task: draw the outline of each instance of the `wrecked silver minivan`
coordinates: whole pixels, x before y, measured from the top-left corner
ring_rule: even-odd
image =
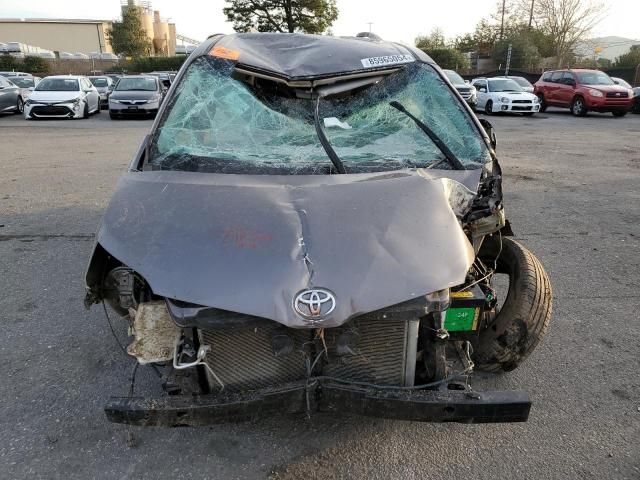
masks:
[[[175,80],[152,129],[120,181],[102,221],[86,275],[86,306],[105,302],[127,322],[132,339],[127,351],[142,365],[151,365],[161,373],[166,395],[160,398],[112,397],[104,409],[111,421],[141,425],[194,425],[250,419],[278,413],[341,412],[418,421],[493,422],[526,421],[532,403],[523,391],[475,391],[468,382],[475,369],[498,373],[516,368],[534,349],[549,327],[552,299],[550,282],[537,258],[514,240],[503,210],[500,167],[494,153],[495,139],[488,123],[481,124],[432,60],[419,50],[370,38],[341,38],[295,34],[236,34],[212,36],[190,56]]]

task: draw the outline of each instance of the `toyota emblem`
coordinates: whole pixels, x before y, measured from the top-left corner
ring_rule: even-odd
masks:
[[[320,288],[303,290],[295,296],[293,303],[293,307],[297,314],[304,318],[313,322],[321,320],[333,312],[336,306],[336,300],[333,293],[326,289]]]

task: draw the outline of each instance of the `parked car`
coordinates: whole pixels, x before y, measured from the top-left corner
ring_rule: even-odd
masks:
[[[534,93],[534,87],[526,78],[519,76],[507,76],[503,78],[508,78],[514,80],[523,90],[524,91],[528,93]]]
[[[636,114],[640,114],[640,87],[634,87],[633,90],[634,97],[634,102],[632,108],[632,112]]]
[[[100,98],[100,108],[108,108],[109,105],[108,98],[112,90],[114,83],[111,77],[104,75],[100,76],[90,76],[88,77],[91,82],[97,90],[99,94]]]
[[[633,92],[629,89],[618,85],[605,73],[597,70],[577,69],[568,69],[545,72],[535,85],[535,92],[540,101],[542,112],[549,106],[553,106],[570,109],[571,113],[576,116],[586,116],[589,111],[602,112],[609,112],[618,117],[625,116],[634,103]]]
[[[138,115],[155,116],[163,100],[167,90],[157,77],[144,75],[133,75],[122,77],[118,81],[109,97],[109,114],[112,119],[119,118],[125,116]]]
[[[465,101],[473,108],[475,108],[477,101],[477,93],[475,88],[467,82],[456,72],[452,70],[443,70],[443,71],[449,80],[460,94]]]
[[[175,78],[177,72],[171,71],[155,71],[144,74],[158,77],[166,88],[169,88]]]
[[[502,77],[495,77],[493,78],[482,78],[474,79],[472,83],[478,92],[477,97],[477,109],[489,115],[500,112],[507,113],[518,113],[527,116],[532,116],[540,110],[540,105],[537,97],[533,94],[525,92],[520,85],[511,79]]]
[[[80,76],[67,75],[63,76],[52,76],[46,77],[39,82],[25,104],[24,113],[26,119],[41,118],[87,118],[93,113],[100,113],[99,94],[86,76]]]
[[[0,76],[0,113],[12,112],[17,113],[22,113],[24,106],[24,98],[23,100],[21,89],[7,78],[3,76]]]
[[[467,110],[439,67],[420,49],[396,43],[327,36],[265,33],[210,36],[186,61],[156,122],[119,182],[101,224],[87,270],[85,306],[108,302],[129,326],[134,338],[126,351],[141,364],[165,364],[162,382],[170,396],[111,398],[105,408],[109,420],[140,425],[194,425],[259,417],[273,413],[329,411],[420,421],[496,422],[525,421],[531,404],[525,392],[474,392],[464,378],[475,368],[492,372],[513,371],[533,350],[550,326],[552,288],[539,260],[511,237],[505,218],[500,169],[491,125]],[[509,293],[503,303],[493,283],[498,276],[507,279]]]
[[[29,73],[22,72],[8,71],[0,71],[0,76],[8,77],[21,76],[33,76]]]
[[[610,77],[616,85],[618,85],[628,89],[632,89],[632,86],[625,80],[621,78],[617,77]]]
[[[22,101],[26,101],[41,79],[40,77],[26,76],[15,76],[11,77],[5,77],[20,88]]]

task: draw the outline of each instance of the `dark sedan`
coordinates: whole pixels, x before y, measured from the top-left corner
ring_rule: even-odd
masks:
[[[0,76],[0,113],[4,113],[8,112],[19,113],[23,112],[24,106],[24,99],[22,98],[21,89],[12,82],[3,76]]]
[[[155,116],[164,98],[167,89],[162,84],[157,77],[138,75],[136,76],[126,76],[121,78],[116,85],[109,97],[109,114],[112,119],[135,115]]]

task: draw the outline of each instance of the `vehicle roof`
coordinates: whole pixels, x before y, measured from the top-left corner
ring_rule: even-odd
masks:
[[[566,71],[575,72],[594,72],[607,73],[597,69],[575,68],[561,68],[563,69],[558,69],[548,70],[542,73],[547,74],[545,73],[560,72]]]
[[[86,76],[82,75],[53,75],[45,77],[45,79],[49,78],[54,79],[76,79],[87,78]]]
[[[209,42],[204,42],[196,51],[195,57],[207,55],[216,48],[221,47],[219,51],[227,53],[232,59],[237,60],[237,65],[255,72],[267,72],[290,80],[295,79],[305,80],[351,73],[386,70],[403,66],[400,62],[379,67],[365,67],[362,61],[373,57],[410,56],[425,62],[434,63],[425,53],[413,47],[366,37],[340,37],[291,33],[236,33],[228,35],[217,35],[209,38]]]

